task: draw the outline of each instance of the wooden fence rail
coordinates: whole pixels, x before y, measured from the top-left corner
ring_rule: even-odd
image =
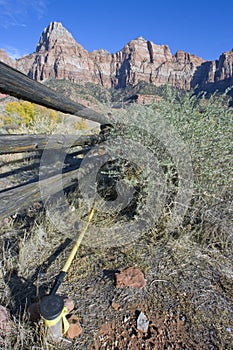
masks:
[[[96,134],[94,135],[83,135],[79,136],[71,135],[37,135],[29,134],[27,135],[7,134],[5,135],[0,135],[0,154],[20,153],[34,151],[40,151],[46,148],[53,149],[61,149],[62,147],[66,148],[68,143],[71,147],[90,145],[93,145],[101,141],[101,136]]]
[[[104,115],[73,101],[56,92],[42,84],[37,82],[20,72],[0,61],[0,92],[50,108],[65,113],[70,114],[100,123],[101,125],[105,124],[110,125],[111,121]],[[45,148],[54,150],[59,149],[65,149],[77,146],[85,147],[85,148],[69,154],[69,162],[71,163],[64,167],[62,177],[62,186],[65,189],[77,183],[77,175],[80,159],[76,159],[77,155],[84,153],[88,145],[89,147],[106,139],[103,132],[99,135],[84,135],[80,136],[70,135],[12,135],[8,134],[4,135],[0,135],[0,155],[15,153],[43,151]],[[54,164],[55,173],[53,170],[44,177],[37,176],[27,183],[21,183],[15,187],[7,188],[0,190],[0,219],[13,214],[25,208],[42,199],[40,190],[41,186],[49,189],[47,194],[48,198],[61,190],[59,186],[61,175],[56,173],[56,164]],[[39,163],[35,162],[31,165],[26,163],[26,166],[3,171],[0,178],[4,179],[8,176],[18,174],[29,169],[32,169],[34,165],[38,172]],[[10,165],[17,165],[18,160],[21,164],[22,159],[14,160],[9,160],[2,162],[3,166]]]
[[[41,179],[15,188],[0,192],[0,219],[11,215],[20,210],[27,208],[35,202],[41,201],[41,195],[40,188],[46,186],[47,191],[47,196],[49,197],[62,190],[57,185],[61,178],[61,174],[58,174],[41,180]],[[73,184],[77,183],[77,170],[72,170],[62,175],[62,184],[64,189],[68,188]]]
[[[11,67],[0,61],[0,92],[14,96],[20,99],[22,99],[65,113],[74,115],[103,124],[107,124],[110,123],[109,118],[91,109],[73,101],[71,99],[67,98],[42,84],[30,78],[24,74]]]

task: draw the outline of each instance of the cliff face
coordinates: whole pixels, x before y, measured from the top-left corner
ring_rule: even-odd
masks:
[[[219,58],[219,60],[211,61],[206,62],[199,67],[195,73],[191,83],[191,87],[196,87],[194,86],[199,85],[200,89],[206,90],[211,92],[217,89],[221,91],[225,90],[228,87],[233,85],[233,50],[223,53]]]
[[[8,55],[4,50],[0,48],[0,61],[1,61],[15,68],[16,66],[16,61],[8,56]]]
[[[217,61],[206,61],[194,55],[179,50],[175,55],[172,55],[168,46],[164,45],[157,45],[152,42],[139,37],[125,45],[122,50],[112,54],[104,50],[98,50],[91,52],[87,52],[59,22],[52,22],[42,33],[36,48],[36,52],[21,58],[15,61],[9,58],[3,50],[0,50],[0,59],[30,76],[30,77],[39,81],[43,81],[50,78],[65,79],[80,83],[91,82],[107,87],[124,88],[128,85],[136,85],[140,80],[152,83],[158,86],[168,83],[176,87],[187,89],[194,87],[198,84],[201,87],[225,81],[228,84],[232,84],[233,74],[233,51],[223,53]]]

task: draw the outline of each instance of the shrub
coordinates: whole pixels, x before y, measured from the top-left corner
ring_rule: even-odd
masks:
[[[28,126],[32,124],[35,118],[36,114],[36,109],[35,104],[25,101],[14,101],[7,103],[7,104],[5,108],[7,116],[6,117],[5,121],[9,123],[11,126],[14,122],[18,125],[23,125],[21,124]]]
[[[168,211],[173,208],[177,192],[182,181],[178,177],[177,165],[170,153],[165,141],[163,145],[160,141],[158,135],[152,135],[152,131],[163,121],[174,127],[180,138],[186,145],[192,161],[192,168],[194,177],[192,198],[182,225],[194,225],[196,232],[201,224],[204,241],[208,235],[208,242],[218,242],[218,246],[223,245],[230,239],[229,233],[230,217],[230,203],[232,163],[232,146],[231,141],[233,129],[232,124],[233,109],[229,107],[229,100],[225,94],[221,95],[213,94],[208,100],[205,95],[195,96],[193,91],[186,93],[177,91],[167,86],[165,95],[160,101],[149,106],[132,105],[125,111],[117,111],[115,118],[120,124],[127,120],[131,120],[126,128],[114,132],[114,137],[119,136],[135,141],[145,146],[155,154],[162,170],[168,187],[167,207]],[[143,170],[146,182],[150,171],[149,167]],[[153,184],[149,184],[148,191],[153,191]],[[129,151],[137,154],[137,148]],[[203,229],[206,224],[207,236]],[[168,135],[168,142],[171,135]],[[182,163],[182,154],[180,160]]]

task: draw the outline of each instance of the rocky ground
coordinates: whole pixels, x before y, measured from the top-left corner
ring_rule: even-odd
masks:
[[[56,257],[44,245],[38,253],[38,241],[33,249],[31,239],[25,240],[23,246],[8,247],[8,252],[15,257],[8,269],[3,271],[3,281],[1,286],[2,302],[15,320],[12,338],[12,327],[9,334],[11,340],[5,340],[14,350],[17,336],[19,319],[23,322],[31,337],[37,339],[37,345],[33,349],[66,349],[113,349],[117,350],[130,349],[231,349],[233,338],[233,296],[232,292],[233,276],[232,255],[224,255],[218,249],[203,247],[193,240],[193,231],[181,232],[175,236],[164,237],[157,231],[150,232],[132,245],[114,249],[92,249],[82,246],[72,265],[64,282],[59,290],[59,294],[73,299],[75,305],[72,313],[78,317],[83,332],[74,339],[65,339],[55,345],[51,340],[38,334],[38,323],[28,321],[24,311],[25,305],[37,301],[39,296],[48,292],[71,247],[71,243]],[[22,349],[29,349],[32,345],[30,340],[24,339]],[[145,316],[144,329],[138,323],[140,312]],[[54,234],[51,244],[55,248],[58,243]],[[119,274],[132,267],[128,275]],[[29,254],[27,262],[21,263],[27,254]],[[5,270],[9,263],[5,262]],[[6,238],[2,243],[7,244]],[[30,256],[30,250],[34,256]]]

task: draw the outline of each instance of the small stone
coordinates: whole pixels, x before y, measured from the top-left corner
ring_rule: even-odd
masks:
[[[144,275],[138,268],[134,267],[130,267],[125,269],[121,272],[115,274],[116,280],[116,286],[117,288],[124,287],[128,287],[141,288],[145,286],[146,285],[146,281]]]
[[[118,310],[120,309],[120,305],[117,303],[113,301],[111,305],[113,309],[117,311]]]
[[[143,312],[140,312],[140,313],[137,319],[137,330],[141,331],[146,333],[148,330],[149,325],[149,321],[146,316]]]
[[[73,339],[79,336],[82,332],[82,328],[80,324],[79,318],[75,315],[71,315],[68,319],[69,324],[69,328],[66,334],[66,337],[70,339]]]

